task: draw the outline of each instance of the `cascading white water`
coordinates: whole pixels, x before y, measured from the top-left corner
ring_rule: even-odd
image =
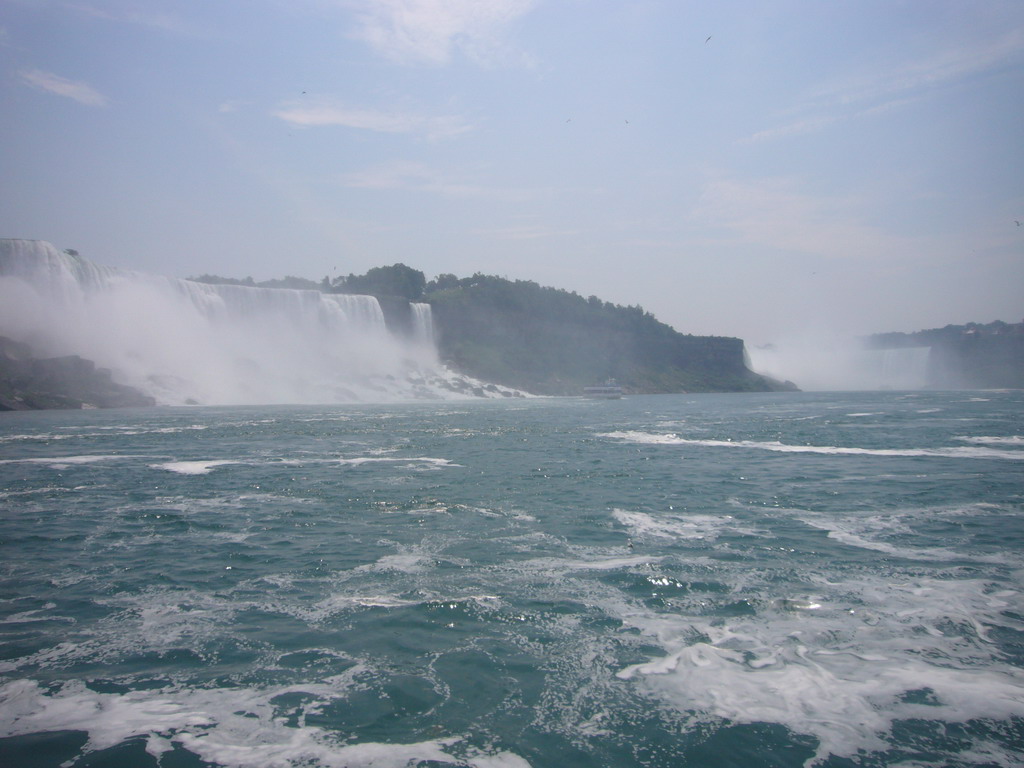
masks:
[[[244,404],[275,403],[383,402],[421,397],[449,397],[459,394],[444,382],[450,375],[438,363],[428,304],[413,304],[414,332],[410,339],[389,333],[379,304],[374,297],[323,293],[315,291],[216,285],[112,269],[60,251],[43,241],[0,240],[0,334],[30,344],[39,356],[78,354],[112,370],[115,379],[152,395],[161,403]]]
[[[425,303],[410,303],[412,314],[412,328],[413,338],[418,341],[433,347],[435,344],[435,339],[432,314],[430,305]]]
[[[791,380],[802,389],[809,391],[868,390],[914,390],[929,386],[929,371],[930,347],[912,347],[893,349],[877,349],[865,347],[863,340],[826,336],[811,336],[794,339],[772,346],[749,349],[750,365],[753,370],[782,380]]]
[[[876,364],[882,388],[905,390],[922,388],[928,385],[929,363],[931,347],[903,347],[898,348],[870,350],[867,355]]]

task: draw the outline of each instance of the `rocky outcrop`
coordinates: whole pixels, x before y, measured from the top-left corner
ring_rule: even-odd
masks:
[[[36,358],[29,346],[0,336],[0,410],[67,409],[153,406],[155,401],[132,387],[124,386],[113,381],[109,370],[96,367],[92,361],[76,356]]]

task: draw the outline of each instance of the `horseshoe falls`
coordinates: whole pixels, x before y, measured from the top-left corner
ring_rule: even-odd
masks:
[[[566,768],[1010,768],[1024,763],[1024,392],[1007,390],[632,396],[606,401],[571,398],[466,399],[462,401],[9,412],[0,418],[0,765],[24,768]],[[242,311],[203,289],[220,312]]]
[[[464,396],[466,381],[439,365],[428,304],[412,304],[408,332],[392,332],[375,297],[295,290],[207,284],[108,268],[56,250],[49,242],[0,239],[0,334],[30,345],[37,356],[79,355],[111,370],[115,380],[152,396],[161,404],[226,404],[372,402]]]

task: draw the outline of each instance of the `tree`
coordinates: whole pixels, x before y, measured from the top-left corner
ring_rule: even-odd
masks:
[[[335,281],[335,286],[341,291],[347,293],[397,297],[412,301],[419,301],[424,294],[426,283],[424,273],[399,263],[391,266],[371,268],[365,275],[359,276],[351,274],[340,281]]]

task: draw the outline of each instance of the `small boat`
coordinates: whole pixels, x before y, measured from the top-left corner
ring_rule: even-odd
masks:
[[[623,397],[623,389],[618,385],[614,379],[608,379],[603,385],[584,387],[584,394],[586,397],[600,399],[617,399]]]

